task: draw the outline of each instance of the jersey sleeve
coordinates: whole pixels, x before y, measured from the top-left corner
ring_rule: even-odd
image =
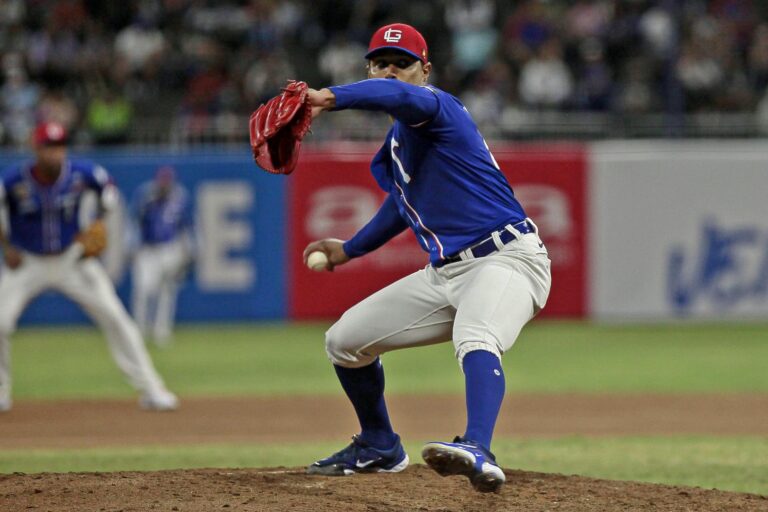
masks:
[[[104,167],[98,164],[94,164],[89,175],[89,183],[90,187],[97,191],[101,191],[109,184],[111,179],[108,173]]]
[[[426,86],[417,86],[395,79],[370,79],[350,84],[330,87],[336,98],[335,110],[354,109],[386,112],[401,122],[413,126],[429,121],[436,115],[439,109],[439,104],[436,94]]]
[[[89,185],[97,194],[99,201],[99,216],[105,212],[113,209],[117,204],[119,200],[117,189],[113,182],[111,177],[103,166],[95,164],[90,174]]]
[[[397,206],[393,197],[389,195],[374,217],[359,231],[349,240],[343,244],[343,248],[346,254],[351,258],[362,256],[380,247],[385,243],[393,238],[407,228],[407,224],[403,218],[399,214]]]

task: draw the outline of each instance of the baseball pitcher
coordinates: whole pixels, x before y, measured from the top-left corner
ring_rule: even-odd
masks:
[[[104,332],[113,358],[132,386],[140,392],[139,404],[143,409],[163,411],[176,409],[178,398],[167,389],[155,369],[136,325],[125,309],[97,256],[106,247],[106,232],[102,218],[107,209],[116,202],[116,191],[103,167],[84,161],[67,158],[67,135],[60,123],[44,122],[37,126],[32,137],[35,160],[14,166],[5,172],[0,183],[0,241],[3,251],[3,264],[0,270],[0,410],[7,411],[11,405],[10,337],[24,308],[34,297],[49,289],[60,292],[80,305]],[[81,204],[83,198],[90,190],[99,198],[96,219],[86,226],[81,226]]]
[[[425,40],[414,27],[399,23],[383,26],[373,34],[366,56],[368,80],[307,92],[314,119],[327,112],[351,109],[386,112],[393,124],[371,164],[371,173],[388,196],[374,217],[349,240],[326,239],[311,242],[304,251],[305,263],[310,253],[321,251],[327,256],[327,270],[373,251],[406,229],[411,229],[429,258],[429,265],[370,296],[347,311],[326,333],[326,350],[342,386],[351,401],[362,428],[348,447],[307,467],[310,474],[345,475],[363,472],[401,472],[410,461],[391,425],[384,398],[384,372],[379,356],[389,351],[453,340],[456,356],[465,376],[467,423],[465,432],[450,442],[430,442],[421,450],[425,462],[442,475],[465,475],[478,492],[499,491],[506,478],[490,450],[493,431],[505,391],[505,380],[500,356],[511,349],[523,326],[545,306],[550,287],[550,260],[533,221],[527,217],[466,108],[454,96],[427,84],[432,69]]]

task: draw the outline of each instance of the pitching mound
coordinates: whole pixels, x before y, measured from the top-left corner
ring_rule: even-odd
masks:
[[[0,499],[4,510],[109,511],[158,511],[208,512],[222,510],[265,512],[322,512],[326,511],[373,512],[432,511],[446,512],[532,511],[614,511],[623,510],[664,511],[768,511],[768,497],[683,487],[601,480],[579,477],[506,470],[507,483],[499,494],[480,494],[473,491],[465,477],[441,477],[423,465],[413,465],[401,474],[358,475],[351,477],[326,477],[305,475],[302,468],[240,469],[227,470],[215,469],[152,472],[84,473],[23,475],[0,475]]]
[[[246,469],[207,469],[152,472],[0,474],[0,511],[155,511],[204,512],[233,510],[246,512],[327,511],[404,512],[587,511],[768,511],[768,497],[695,488],[601,480],[579,477],[506,470],[507,482],[500,494],[484,495],[474,492],[465,477],[443,478],[418,463],[401,474],[358,475],[346,478],[307,476],[302,468]],[[19,401],[11,412],[0,415],[0,449],[53,448],[174,444],[303,442],[338,439],[340,447],[357,427],[347,401],[340,397],[232,397],[183,399],[182,409],[172,414],[140,412],[133,401]],[[613,397],[512,395],[506,400],[497,435],[607,435],[689,433],[765,435],[768,418],[767,396],[617,396]],[[459,432],[464,420],[462,396],[414,397],[393,397],[390,404],[400,431],[407,439],[439,438],[449,432]]]

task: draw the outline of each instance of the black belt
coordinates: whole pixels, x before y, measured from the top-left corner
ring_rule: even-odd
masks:
[[[469,252],[472,258],[478,258],[483,257],[498,251],[496,244],[491,234],[484,240],[472,246],[442,260],[435,263],[434,267],[440,267],[446,264],[454,263],[466,259],[471,259],[466,257],[462,258],[462,253]],[[512,225],[520,234],[535,233],[535,226],[527,219]],[[516,239],[516,234],[509,230],[503,228],[497,231],[500,241],[504,245]]]

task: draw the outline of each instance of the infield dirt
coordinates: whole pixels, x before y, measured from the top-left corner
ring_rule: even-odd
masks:
[[[442,478],[421,464],[414,464],[401,474],[357,475],[346,479],[304,475],[303,468],[203,469],[149,472],[0,474],[0,510],[101,511],[214,511],[219,510],[272,512],[295,511],[433,511],[438,512],[505,511],[768,511],[768,497],[687,487],[615,481],[505,469],[508,481],[499,494],[482,495],[473,491],[464,477]],[[42,448],[166,444],[306,442],[339,440],[340,447],[355,430],[355,421],[345,400],[338,397],[231,398],[183,399],[182,408],[174,413],[150,413],[139,411],[131,401],[96,401],[18,402],[12,411],[0,416],[0,449]],[[511,395],[506,398],[496,435],[509,437],[578,435],[697,434],[768,434],[768,395],[609,396]],[[402,396],[390,398],[393,419],[404,439],[446,439],[461,431],[464,419],[463,398],[455,396]],[[418,454],[411,454],[413,463],[420,462]]]

